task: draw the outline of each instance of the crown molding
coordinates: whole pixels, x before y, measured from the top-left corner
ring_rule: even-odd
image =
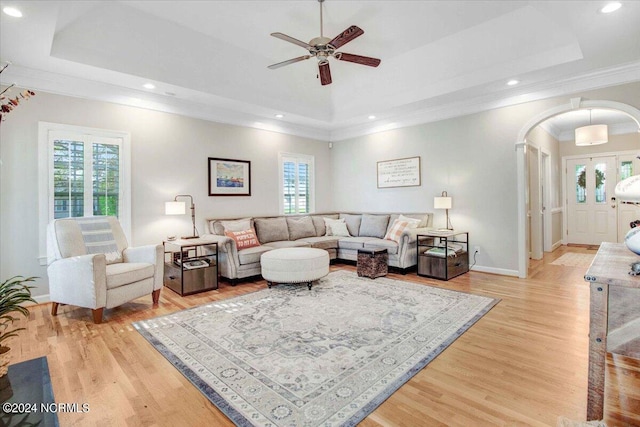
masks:
[[[17,81],[19,87],[28,87],[34,90],[86,99],[96,100],[186,116],[221,123],[299,136],[324,141],[338,141],[409,126],[413,126],[553,97],[574,94],[581,91],[591,90],[640,81],[640,60],[630,63],[598,70],[546,83],[523,86],[514,93],[512,89],[506,97],[503,92],[493,93],[463,100],[421,108],[402,107],[396,112],[383,120],[339,127],[339,124],[298,116],[288,115],[289,119],[300,123],[272,119],[266,108],[185,89],[179,90],[194,96],[197,101],[156,94],[102,82],[14,65],[3,73],[3,84],[7,81]]]

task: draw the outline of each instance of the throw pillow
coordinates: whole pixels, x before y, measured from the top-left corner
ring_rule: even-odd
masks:
[[[332,224],[331,225],[331,235],[341,237],[350,237],[351,235],[350,236],[347,226],[348,225],[344,222],[336,222]]]
[[[413,218],[407,217],[401,214],[398,219],[398,220],[403,221],[405,221],[409,223],[409,228],[418,228],[422,220],[420,219]]]
[[[387,230],[388,223],[389,219],[389,215],[377,215],[363,214],[361,223],[358,235],[361,236],[383,238]]]
[[[251,247],[260,246],[260,244],[255,233],[254,229],[247,229],[249,230],[237,231],[225,231],[225,236],[232,238],[236,242],[236,246],[238,250],[246,249]]]
[[[284,217],[278,217],[274,218],[255,218],[254,220],[256,232],[259,240],[261,244],[278,241],[285,241],[289,240],[289,233],[286,218]]]
[[[326,230],[325,235],[328,236],[334,235],[332,233],[332,224],[337,223],[345,223],[345,219],[336,219],[326,218],[326,217],[322,219],[324,219]]]
[[[408,222],[396,219],[391,227],[385,236],[384,239],[388,240],[392,240],[400,243],[400,241],[402,234],[405,230],[410,228]]]
[[[304,216],[302,217],[287,217],[286,219],[288,227],[289,235],[289,240],[296,240],[307,237],[316,237],[316,230],[314,226],[313,222],[310,216]]]

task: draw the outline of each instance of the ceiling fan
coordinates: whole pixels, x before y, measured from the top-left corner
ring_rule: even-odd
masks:
[[[331,75],[328,58],[333,57],[338,60],[346,61],[369,66],[376,67],[381,63],[381,59],[340,52],[336,52],[336,50],[364,33],[365,32],[354,24],[332,39],[323,36],[323,23],[322,4],[325,0],[317,0],[320,4],[320,37],[314,38],[307,43],[294,38],[279,32],[271,33],[272,36],[297,45],[309,50],[309,54],[267,66],[270,69],[275,69],[314,57],[318,58],[319,74],[320,80],[322,85],[327,85],[332,83]]]

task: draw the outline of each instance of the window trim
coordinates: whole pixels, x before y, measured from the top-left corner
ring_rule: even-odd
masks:
[[[284,214],[284,184],[283,180],[284,176],[284,158],[290,159],[289,158],[295,159],[299,161],[301,160],[308,164],[310,168],[309,181],[309,210],[308,214],[311,214],[315,212],[315,157],[312,155],[296,153],[282,152],[278,152],[278,180],[279,196],[278,200],[279,212],[280,215],[302,215],[299,213]]]
[[[131,136],[129,132],[45,122],[38,122],[38,178],[39,224],[39,265],[46,265],[47,259],[46,236],[47,225],[53,217],[54,206],[49,204],[53,190],[53,181],[52,177],[53,171],[53,147],[49,142],[50,133],[62,134],[67,133],[76,137],[80,134],[86,135],[98,140],[102,138],[121,139],[122,159],[122,184],[119,211],[119,220],[128,241],[132,244],[131,225]]]

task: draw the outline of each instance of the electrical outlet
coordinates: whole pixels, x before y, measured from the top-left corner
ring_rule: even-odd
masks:
[[[480,246],[475,246],[474,249],[474,254],[480,254]]]

